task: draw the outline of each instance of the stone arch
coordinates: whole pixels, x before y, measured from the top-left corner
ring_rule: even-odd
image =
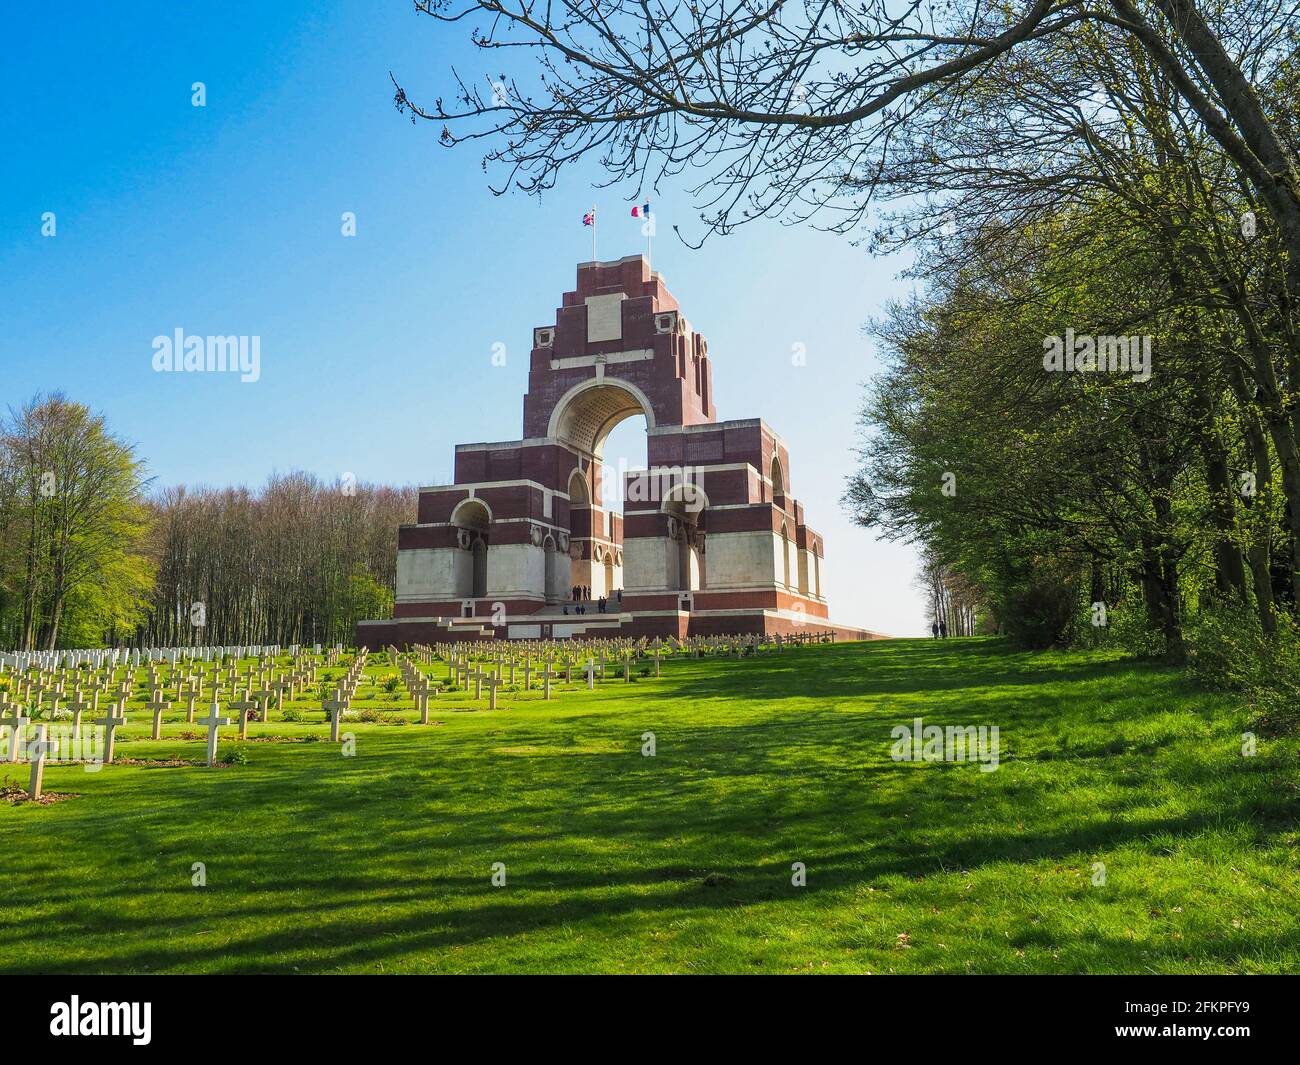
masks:
[[[604,596],[612,601],[615,589],[615,577],[614,556],[613,552],[607,549],[605,552],[603,561],[604,587]]]
[[[687,520],[690,516],[701,517],[710,504],[702,485],[692,481],[683,481],[673,485],[665,491],[660,511]]]
[[[560,553],[554,536],[547,534],[542,543],[544,566],[543,586],[545,599],[549,603],[559,602],[566,598],[565,591],[558,583],[565,578],[562,571]],[[568,567],[564,566],[563,571],[567,572]]]
[[[786,491],[784,473],[780,460],[779,455],[774,452],[770,463],[769,474],[771,485],[772,496],[774,500],[785,495]]]
[[[669,587],[679,591],[690,592],[706,587],[705,556],[705,515],[709,502],[703,488],[695,482],[685,481],[674,485],[664,493],[661,511],[669,516],[669,538],[676,549],[669,552],[667,579]]]
[[[791,583],[790,579],[791,573],[791,559],[790,554],[791,546],[787,523],[783,522],[781,528],[781,545],[783,569],[783,584],[789,590]]]
[[[644,392],[632,383],[618,378],[604,377],[581,382],[570,388],[556,403],[550,416],[547,433],[548,437],[563,441],[586,455],[599,457],[605,439],[614,427],[627,418],[640,414],[645,415],[647,431],[655,429],[655,418],[652,404]]]
[[[471,598],[483,598],[487,596],[487,564],[488,544],[480,538],[474,541],[471,549],[472,561],[470,587],[469,594]]]
[[[457,597],[463,599],[483,598],[487,596],[489,539],[492,516],[490,508],[482,499],[468,498],[457,504],[451,515],[451,524],[457,529],[457,544],[465,553],[458,552],[455,561],[455,585]]]
[[[459,502],[453,510],[450,519],[450,523],[458,528],[469,529],[481,532],[486,532],[490,526],[493,519],[491,509],[484,500],[477,498],[468,498]]]
[[[571,506],[589,505],[591,501],[591,492],[587,480],[586,473],[580,468],[575,468],[570,474],[568,485],[569,502]]]

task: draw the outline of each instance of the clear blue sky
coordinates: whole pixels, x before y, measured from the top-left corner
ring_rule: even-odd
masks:
[[[35,6],[7,25],[0,138],[7,159],[0,175],[0,364],[4,403],[59,389],[105,413],[114,430],[137,445],[159,484],[258,484],[274,471],[305,469],[331,480],[349,472],[362,481],[429,484],[449,481],[456,442],[518,438],[532,327],[548,323],[591,245],[580,215],[595,202],[600,210],[600,258],[613,260],[645,246],[626,200],[635,189],[592,191],[595,169],[576,170],[545,199],[491,195],[474,146],[447,151],[430,123],[413,124],[392,107],[391,69],[417,100],[448,90],[451,63],[467,72],[484,70],[461,31],[416,15],[405,2],[271,3]],[[696,217],[680,187],[648,192],[661,228],[653,260],[694,326],[709,338],[719,418],[764,417],[791,447],[790,486],[827,544],[826,584],[834,617],[900,635],[923,630],[913,552],[851,526],[840,508],[861,388],[878,367],[862,323],[907,289],[898,260],[874,260],[843,238],[764,222],[691,252],[670,234]],[[187,333],[261,336],[261,380],[153,372],[152,339],[180,328]],[[610,455],[638,459],[638,443],[624,430],[611,441]],[[357,237],[342,237],[340,216],[356,214]],[[206,107],[191,106],[192,83],[206,85]],[[40,233],[44,213],[56,215],[57,237]],[[794,344],[806,345],[807,365],[790,364]],[[506,366],[491,363],[496,343],[505,344]]]

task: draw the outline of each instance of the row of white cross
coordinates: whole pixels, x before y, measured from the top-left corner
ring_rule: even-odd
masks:
[[[12,692],[0,690],[0,726],[10,733],[6,761],[15,763],[24,744],[24,731],[33,720],[22,711],[24,702],[50,702],[50,713],[57,713],[61,705],[71,713],[72,734],[80,739],[83,711],[98,712],[101,695],[109,698],[104,717],[91,722],[102,729],[101,761],[107,765],[114,761],[117,729],[126,725],[125,706],[136,684],[135,672],[143,654],[137,650],[128,657],[119,652],[106,652],[95,658],[71,652],[31,653],[5,656],[5,667],[21,665],[22,671],[9,676]],[[315,680],[316,665],[303,658],[296,658],[288,671],[275,681],[274,656],[281,651],[278,646],[244,648],[185,648],[185,655],[170,655],[154,649],[143,652],[150,697],[144,708],[153,714],[152,740],[161,739],[161,717],[173,704],[164,699],[154,663],[170,661],[178,698],[187,700],[187,723],[195,723],[195,701],[201,696],[204,678],[202,672],[183,674],[175,670],[180,659],[208,662],[231,656],[231,667],[225,681],[235,696],[240,676],[234,654],[243,652],[257,658],[267,655],[271,663],[248,664],[244,672],[243,698],[228,699],[225,709],[236,712],[240,739],[246,739],[249,716],[254,710],[265,714],[274,701]],[[24,747],[32,766],[28,795],[34,801],[42,796],[44,768],[49,757],[58,753],[58,743],[50,738],[48,723],[40,723]],[[210,713],[196,723],[207,726],[207,765],[215,765],[218,746],[218,728],[231,724],[232,718],[220,716],[220,699],[223,682],[219,665],[212,677]],[[362,651],[344,679],[344,689],[353,692],[366,656]],[[131,662],[121,683],[114,684],[112,678],[118,661]],[[325,664],[332,664],[342,653],[341,647],[324,651]],[[73,698],[66,698],[65,685],[74,683]],[[255,667],[261,688],[254,691],[252,683]],[[298,646],[289,651],[300,655]]]
[[[105,716],[92,722],[103,729],[102,762],[113,762],[117,729],[126,725],[125,704],[135,684],[135,669],[144,657],[151,696],[145,708],[153,714],[152,740],[161,739],[161,715],[173,705],[164,699],[153,663],[170,662],[178,698],[187,699],[187,721],[207,728],[207,766],[216,765],[220,727],[230,726],[233,718],[221,715],[222,678],[219,665],[214,676],[208,715],[195,721],[195,702],[202,694],[203,674],[177,675],[180,660],[209,662],[240,652],[257,659],[268,655],[272,663],[258,665],[258,690],[252,689],[252,665],[243,674],[248,684],[237,690],[238,672],[234,663],[225,679],[236,698],[226,701],[226,710],[235,712],[241,740],[246,738],[249,717],[255,710],[265,717],[273,702],[315,681],[316,665],[301,656],[276,680],[278,645],[253,648],[194,648],[133,651],[125,680],[110,690],[111,678],[120,652],[94,652],[103,658],[80,657],[78,652],[38,652],[4,656],[4,665],[17,667],[15,692],[23,699],[49,700],[55,713],[61,701],[72,713],[72,732],[79,736],[83,711],[97,711],[101,693],[111,698]],[[532,688],[534,672],[541,681],[544,701],[552,698],[552,683],[562,677],[571,684],[575,665],[584,670],[588,689],[594,689],[597,671],[603,681],[609,662],[621,664],[624,681],[630,681],[632,659],[653,657],[655,678],[661,676],[660,657],[667,650],[677,653],[742,656],[760,649],[833,640],[833,634],[809,633],[786,637],[697,637],[684,640],[613,640],[513,642],[505,648],[483,641],[440,645],[437,651],[419,644],[406,654],[391,646],[388,651],[424,725],[429,723],[430,698],[442,691],[413,662],[432,663],[437,656],[447,664],[449,681],[473,687],[476,701],[487,686],[489,710],[497,709],[497,689],[515,681],[516,670],[522,668],[525,691]],[[355,697],[369,655],[365,648],[359,650],[331,697],[322,701],[329,717],[331,742],[339,743],[340,719]],[[45,761],[58,750],[43,722],[25,748],[31,762],[30,799],[41,798]],[[25,728],[33,721],[0,690],[0,728],[9,729],[8,761],[16,763]],[[88,664],[92,670],[107,670],[106,677],[78,675],[74,679],[91,685],[87,701],[78,682],[71,700],[63,698],[66,672]],[[340,646],[324,651],[325,664],[334,664],[344,652]],[[294,645],[288,652],[302,656],[302,649]],[[33,666],[37,672],[34,678],[26,675]]]

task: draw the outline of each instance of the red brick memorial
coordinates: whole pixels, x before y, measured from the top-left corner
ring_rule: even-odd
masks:
[[[417,522],[399,528],[395,618],[358,625],[358,645],[374,648],[467,639],[720,635],[835,631],[840,638],[870,638],[871,633],[830,623],[822,579],[823,539],[804,522],[803,506],[790,495],[790,461],[784,441],[760,419],[717,421],[707,341],[689,323],[660,277],[640,255],[609,262],[579,264],[576,290],[564,294],[553,323],[534,330],[521,440],[457,445],[453,484],[420,488]],[[623,513],[602,508],[604,477],[619,475],[601,462],[605,441],[616,424],[636,414],[646,418],[648,470],[624,471]],[[575,603],[574,588],[590,591]]]

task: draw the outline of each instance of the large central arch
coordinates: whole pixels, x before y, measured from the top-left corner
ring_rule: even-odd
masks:
[[[622,379],[599,376],[571,386],[553,405],[548,427],[548,436],[579,454],[579,469],[571,473],[568,481],[574,550],[570,568],[573,585],[589,589],[591,598],[615,600],[622,588],[624,563],[622,514],[623,506],[607,504],[603,490],[606,474],[604,454],[609,435],[619,424],[638,415],[644,418],[647,432],[655,426],[654,407],[646,394],[634,383]],[[614,496],[622,500],[622,485]]]
[[[548,436],[561,441],[589,456],[599,458],[605,440],[613,428],[626,419],[639,414],[645,416],[647,431],[655,429],[654,407],[643,391],[632,383],[621,379],[605,377],[583,382],[570,388],[554,405],[548,428]]]

